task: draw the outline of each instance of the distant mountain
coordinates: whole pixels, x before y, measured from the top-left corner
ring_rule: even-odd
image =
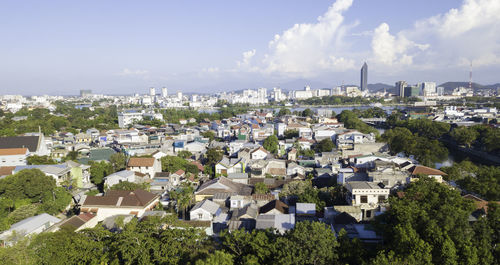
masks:
[[[458,87],[469,87],[469,82],[447,82],[440,85],[438,86],[440,87],[444,87],[445,91],[451,91]],[[500,87],[500,83],[493,84],[489,85],[483,85],[476,83],[473,82],[472,84],[472,88],[475,90],[490,89],[497,89],[497,87]]]
[[[383,91],[385,88],[387,92],[392,93],[395,88],[393,85],[390,85],[382,83],[377,83],[375,84],[368,84],[368,90],[373,93],[374,92],[376,92]]]

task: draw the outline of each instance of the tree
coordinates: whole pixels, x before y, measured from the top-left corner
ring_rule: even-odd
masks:
[[[458,127],[454,129],[453,129],[451,133],[452,138],[458,143],[461,144],[465,145],[470,148],[471,144],[475,141],[479,135],[479,134],[475,129],[466,127]]]
[[[295,138],[299,136],[299,132],[296,130],[285,130],[284,134],[284,138],[286,139],[290,139]]]
[[[57,164],[57,161],[54,160],[48,156],[40,156],[32,155],[34,156],[29,156],[27,157],[27,161],[28,165],[50,165]]]
[[[232,255],[223,251],[216,250],[214,253],[208,255],[205,259],[196,261],[195,265],[230,265],[234,264]]]
[[[162,171],[166,172],[170,172],[172,173],[177,171],[180,169],[185,170],[185,168],[188,163],[188,161],[180,157],[176,156],[166,156],[161,158],[162,167]]]
[[[105,177],[113,173],[114,173],[113,166],[109,163],[105,161],[101,161],[99,162],[91,162],[90,165],[90,176],[91,174],[90,180],[96,185],[101,187],[100,189],[102,192],[102,186],[104,183],[104,177]]]
[[[455,264],[462,259],[467,264],[477,264],[477,248],[471,244],[474,236],[474,232],[468,221],[469,216],[472,211],[472,203],[462,198],[459,192],[437,182],[431,178],[424,177],[413,183],[404,191],[404,197],[391,196],[389,200],[391,207],[385,214],[378,218],[375,226],[389,246],[385,249],[393,251],[396,257],[408,260],[410,264]]]
[[[287,115],[290,115],[291,113],[290,109],[286,108],[281,108],[279,111],[277,116],[280,117]]]
[[[311,109],[307,108],[303,110],[301,114],[302,117],[312,117],[314,113],[313,112]]]
[[[183,184],[183,185],[180,189],[174,190],[170,192],[170,197],[175,200],[176,200],[177,204],[177,211],[182,210],[182,212],[185,219],[186,217],[186,212],[187,208],[191,205],[191,202],[194,196],[194,189],[188,184]]]
[[[265,194],[269,192],[269,189],[266,184],[262,182],[259,182],[254,185],[255,193],[258,194]]]
[[[214,132],[212,131],[206,131],[202,133],[202,136],[206,138],[210,138],[209,139],[210,142],[214,140],[216,136]]]
[[[333,142],[330,138],[327,138],[322,140],[318,143],[317,150],[320,152],[331,152],[335,146]]]
[[[223,155],[223,151],[221,149],[217,148],[209,148],[205,154],[205,157],[207,161],[207,164],[211,165],[215,165],[217,163],[221,160],[222,160]]]
[[[275,256],[276,264],[337,264],[339,257],[337,250],[338,244],[334,232],[325,223],[305,221],[306,222],[298,222],[293,230],[288,231],[284,237],[277,238],[276,243],[276,251]]]
[[[265,139],[263,143],[263,147],[268,151],[274,154],[276,154],[278,150],[278,139],[275,135],[271,135]]]
[[[134,183],[126,181],[123,181],[110,187],[111,190],[128,190],[132,191],[137,189],[148,190],[149,190],[149,186],[147,183],[143,183],[137,184],[139,183]]]
[[[126,162],[127,159],[125,155],[121,153],[115,153],[110,156],[110,162],[115,172],[120,171],[126,168]]]
[[[181,150],[183,151],[180,151],[176,154],[180,157],[184,159],[186,159],[190,158],[193,154],[190,152],[186,150]]]
[[[68,153],[64,159],[65,161],[69,161],[69,160],[73,161],[77,159],[79,154],[77,151],[72,151],[68,152]]]

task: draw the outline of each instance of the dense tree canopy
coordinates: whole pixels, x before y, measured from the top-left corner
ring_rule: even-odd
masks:
[[[56,187],[56,183],[53,177],[45,175],[43,172],[37,169],[25,169],[13,175],[0,179],[0,230],[6,230],[11,224],[33,215],[45,212],[51,214],[56,214],[60,212],[70,204],[71,200],[71,196],[63,187]]]
[[[262,146],[269,152],[275,154],[277,153],[278,149],[278,139],[275,135],[271,135],[265,139]]]
[[[385,250],[390,251],[376,258],[387,261],[383,262],[399,260],[409,264],[493,264],[492,247],[495,243],[490,237],[485,238],[483,232],[479,233],[474,225],[470,226],[468,218],[473,210],[472,202],[462,198],[459,192],[436,182],[430,178],[422,178],[418,181],[411,184],[405,191],[402,197],[391,196],[389,200],[391,206],[388,212],[380,217],[377,227],[384,237],[386,243]],[[483,229],[489,234],[492,229],[490,225],[486,225]],[[480,244],[476,243],[486,240]]]
[[[478,194],[488,200],[500,201],[500,167],[480,165],[476,165],[467,160],[459,163],[455,163],[450,167],[445,167],[441,169],[448,174],[447,178],[456,182],[464,190]]]

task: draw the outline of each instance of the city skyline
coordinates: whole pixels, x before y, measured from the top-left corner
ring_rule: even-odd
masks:
[[[30,2],[21,4],[14,1],[0,3],[0,20],[4,26],[0,29],[5,41],[1,43],[0,94],[77,94],[80,89],[92,89],[95,93],[116,94],[141,93],[149,87],[166,87],[173,92],[209,93],[261,87],[270,88],[292,83],[310,82],[330,87],[344,84],[359,84],[359,68],[366,61],[370,68],[369,84],[384,83],[393,85],[397,81],[406,79],[409,83],[459,81],[468,82],[470,60],[474,66],[474,82],[488,84],[500,82],[494,74],[500,70],[500,41],[495,33],[500,30],[500,19],[496,15],[500,10],[500,2],[492,0],[479,0],[402,3],[398,1],[323,0],[312,3],[297,1],[258,1],[246,4],[223,1],[198,2],[194,4],[153,2],[147,4],[127,2],[45,3]]]

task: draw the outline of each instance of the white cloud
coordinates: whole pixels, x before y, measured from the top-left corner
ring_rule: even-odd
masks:
[[[245,67],[250,65],[251,59],[255,56],[256,52],[256,50],[254,49],[251,50],[243,52],[242,57],[243,55],[243,60],[237,62],[238,67]]]
[[[401,32],[396,36],[389,34],[389,25],[386,23],[381,23],[374,31],[372,42],[373,60],[377,63],[389,65],[398,64],[407,65],[411,65],[413,61],[413,55],[408,54],[416,47],[419,50],[425,50],[430,46],[426,44],[417,44],[409,40]]]
[[[413,28],[401,31],[394,35],[389,34],[389,26],[383,22],[376,30],[372,40],[372,50],[375,61],[385,65],[411,65],[415,68],[426,69],[443,69],[451,67],[463,67],[469,65],[471,60],[475,66],[495,65],[500,63],[500,15],[500,0],[465,0],[459,8],[450,10],[444,14],[433,16],[416,22]],[[415,42],[424,42],[427,44],[419,44]]]
[[[352,4],[353,0],[337,0],[328,10],[323,16],[318,17],[317,22],[313,23],[296,24],[292,27],[286,30],[281,34],[276,34],[273,40],[269,41],[269,52],[264,56],[262,70],[268,73],[286,73],[305,76],[310,76],[322,71],[341,71],[352,68],[355,65],[353,60],[341,56],[344,52],[344,38],[346,31],[353,25],[344,25],[344,17],[342,13],[349,9]]]
[[[125,68],[117,75],[124,76],[139,76],[143,77],[148,75],[149,73],[149,71],[145,70],[133,70],[126,68]]]
[[[219,72],[220,69],[217,67],[210,67],[206,68],[203,68],[202,71],[208,73],[215,73]]]

